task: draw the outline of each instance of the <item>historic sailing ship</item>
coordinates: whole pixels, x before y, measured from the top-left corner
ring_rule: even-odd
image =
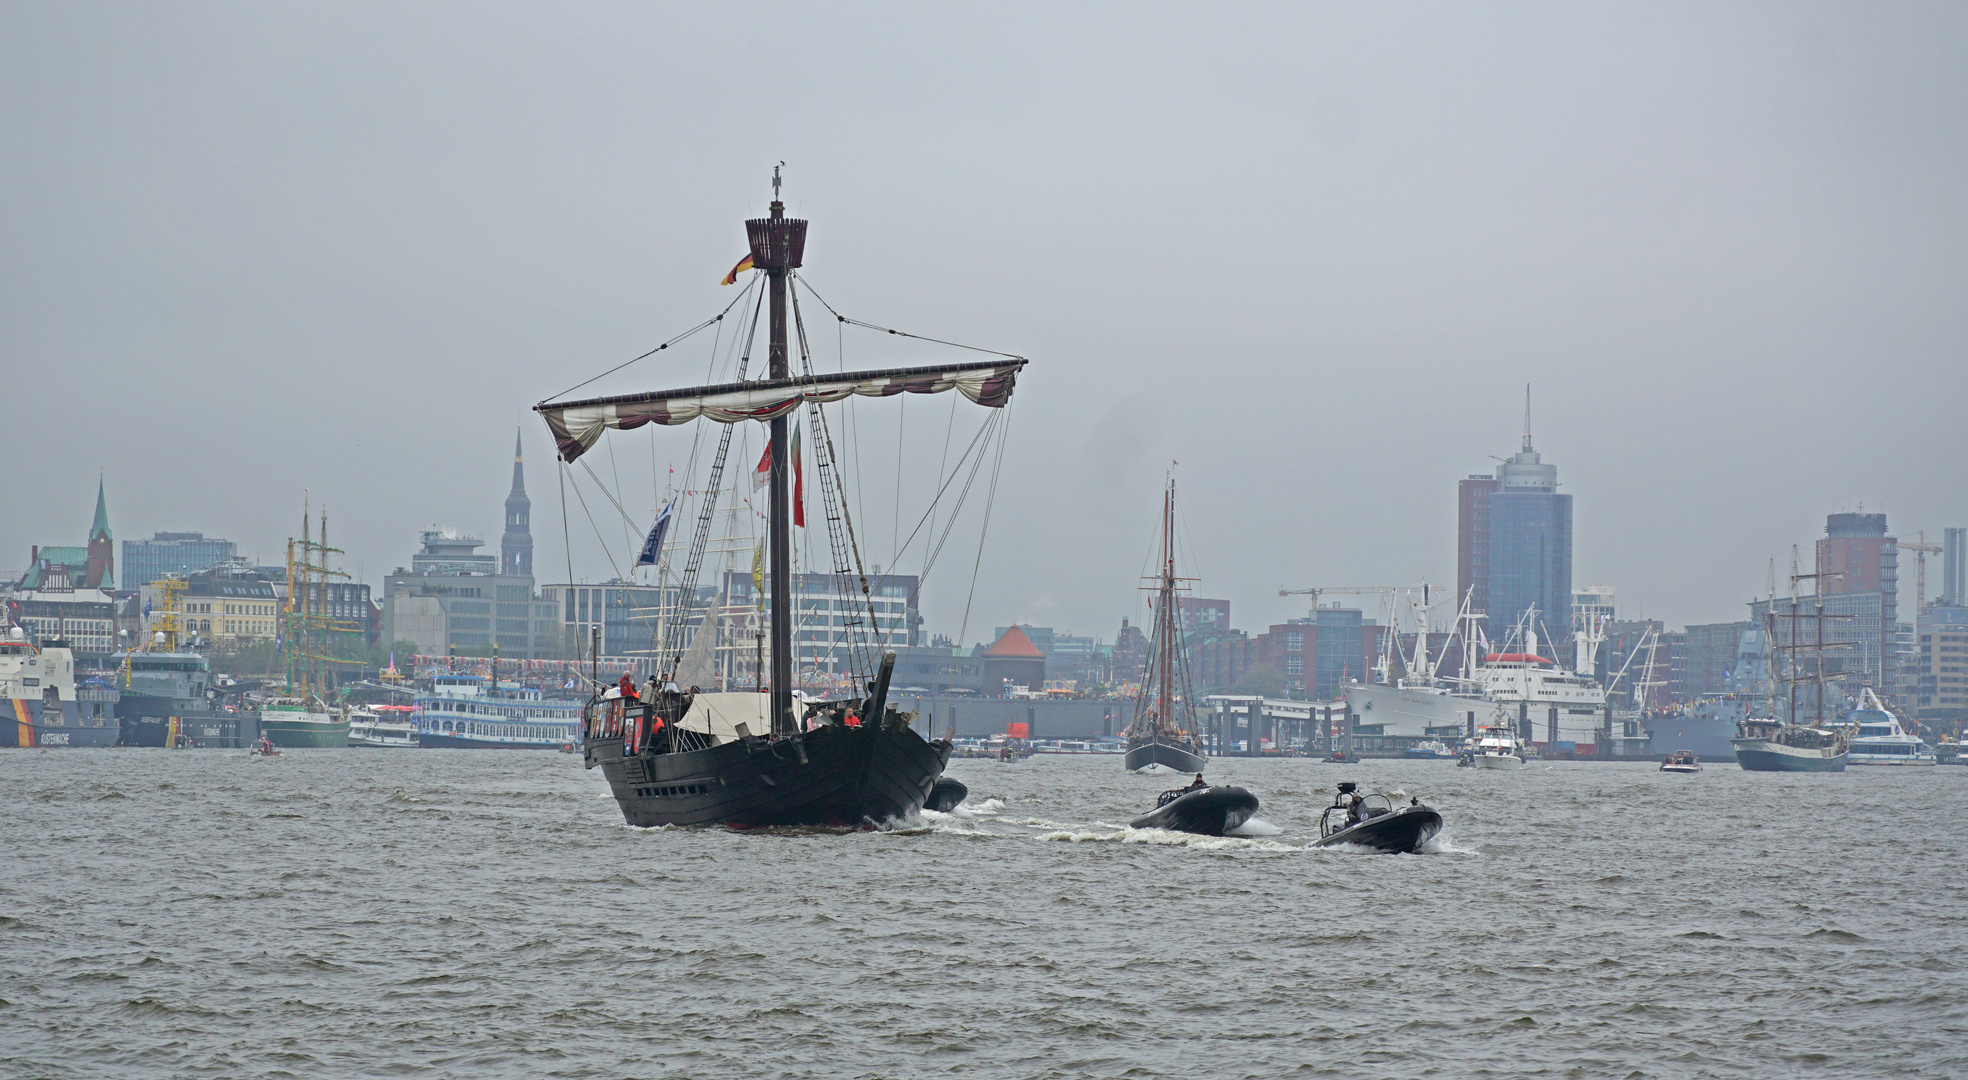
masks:
[[[1771,646],[1770,672],[1772,679],[1788,685],[1786,718],[1747,716],[1737,722],[1737,736],[1731,740],[1740,767],[1746,771],[1805,772],[1842,772],[1846,769],[1851,741],[1850,727],[1827,724],[1824,714],[1827,674],[1824,651],[1842,646],[1824,641],[1825,614],[1822,590],[1817,594],[1815,615],[1806,615],[1801,610],[1797,587],[1799,580],[1818,580],[1831,574],[1797,574],[1794,554],[1789,608],[1780,613],[1774,591],[1765,613],[1766,630]],[[1808,684],[1815,688],[1815,713],[1809,725],[1798,722],[1798,687]],[[1798,622],[1815,618],[1816,642],[1799,642]],[[1773,715],[1777,705],[1774,693],[1768,703]],[[1805,650],[1811,653],[1808,663],[1799,658]]]
[[[573,463],[608,431],[710,420],[724,425],[707,488],[718,490],[735,423],[759,421],[770,426],[767,524],[769,640],[764,693],[709,693],[665,681],[638,695],[615,686],[592,698],[584,715],[581,744],[587,768],[601,768],[628,823],[640,827],[721,823],[738,827],[878,824],[919,811],[951,754],[948,739],[926,740],[887,698],[895,653],[873,657],[867,642],[848,642],[851,668],[871,676],[846,700],[796,700],[788,417],[804,406],[813,440],[835,574],[857,585],[872,627],[879,624],[834,465],[822,404],[849,398],[959,391],[978,405],[1006,407],[1025,359],[1003,355],[991,361],[819,375],[812,371],[792,280],[802,263],[808,222],[785,217],[776,169],[769,217],[746,221],[750,255],[726,281],[748,266],[766,274],[769,326],[768,377],[736,382],[537,405],[565,462]],[[678,591],[682,603],[693,603],[712,510],[707,500]],[[673,626],[659,654],[670,673],[683,662],[682,636]],[[797,330],[802,370],[795,372],[789,362],[788,314]],[[708,617],[698,634],[714,631]]]
[[[1154,621],[1148,662],[1137,698],[1134,719],[1129,728],[1124,767],[1130,771],[1202,772],[1205,764],[1198,735],[1179,611],[1179,581],[1174,570],[1174,517],[1175,483],[1171,476],[1166,487],[1161,535],[1160,572],[1154,579]]]

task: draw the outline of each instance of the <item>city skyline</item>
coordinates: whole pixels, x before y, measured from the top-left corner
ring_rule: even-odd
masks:
[[[450,524],[421,526],[414,532],[423,538],[410,559],[398,563],[394,570],[399,573],[413,567],[426,551],[433,530],[455,539],[473,542],[474,547],[496,546],[498,553],[474,556],[504,574],[516,574],[562,584],[586,585],[623,584],[609,569],[593,575],[576,574],[570,583],[549,568],[544,575],[534,573],[531,559],[533,542],[528,527],[530,501],[525,489],[522,434],[511,467],[510,487],[503,504],[505,529],[494,546],[487,543],[487,533]],[[1819,534],[1799,540],[1795,545],[1800,573],[1832,568],[1831,545],[1852,543],[1843,536],[1889,537],[1912,532],[1890,524],[1889,514],[1835,511],[1825,514]],[[210,551],[197,564],[197,570],[234,557],[262,565],[274,565],[278,559],[263,563],[257,556],[238,554],[239,545],[228,538],[199,531],[154,530],[149,536],[125,536],[114,544],[114,573],[123,573],[131,546],[169,550],[190,547]],[[1526,430],[1519,452],[1511,458],[1498,458],[1501,473],[1517,473],[1522,489],[1548,494],[1557,487],[1555,466],[1541,461]],[[1307,617],[1311,612],[1303,601],[1290,601],[1285,607],[1297,609],[1280,616],[1250,616],[1251,600],[1245,597],[1185,598],[1185,610],[1189,604],[1233,606],[1242,615],[1225,626],[1257,628]],[[1589,586],[1574,580],[1567,591],[1566,606],[1568,611],[1574,595],[1583,590],[1606,588],[1621,594],[1617,610],[1620,620],[1657,620],[1669,627],[1702,625],[1703,620],[1678,618],[1674,613],[1646,615],[1643,600],[1629,601],[1619,583],[1597,582]],[[1108,643],[1123,619],[1134,620],[1138,612],[1128,611],[1108,620],[1112,625],[1076,626],[1060,620],[1013,620],[1019,625],[1057,625],[1060,633],[1086,636]],[[1934,581],[1928,583],[1927,602],[1942,602],[1948,597],[1949,581],[1962,559],[1960,540],[1947,559],[1935,559]],[[1767,593],[1771,572],[1776,574],[1778,597],[1789,595],[1789,565],[1773,565],[1765,574],[1764,588],[1745,599],[1739,612],[1715,622],[1739,622]],[[1447,630],[1467,585],[1463,583],[1454,591],[1437,588],[1431,622],[1434,630]],[[1918,586],[1911,570],[1897,574],[1898,622],[1911,624],[1918,607],[1901,595]],[[99,481],[95,512],[89,532],[93,543],[106,523],[116,532],[104,482]],[[1359,610],[1367,621],[1386,624],[1385,614],[1372,597],[1348,595],[1336,605]],[[1848,592],[1860,587],[1877,589],[1877,573],[1851,586],[1839,581],[1827,586],[1827,592]],[[377,582],[353,574],[353,580],[379,588],[392,575],[386,572]],[[1458,482],[1465,502],[1472,483],[1485,477],[1473,476]],[[1955,526],[1931,531],[1959,537],[1963,530]],[[1570,619],[1546,617],[1547,626],[1570,625]],[[650,585],[639,577],[625,582],[631,587]],[[1503,626],[1513,620],[1497,614],[1491,620]],[[1809,578],[1798,586],[1807,594],[1813,587]],[[1859,533],[1849,531],[1862,519],[1866,527]],[[945,628],[930,626],[925,632],[948,633]],[[957,644],[961,645],[988,644],[988,639]],[[346,556],[352,567],[356,561],[355,552]],[[20,577],[18,572],[4,571],[10,579]],[[123,586],[127,590],[146,584],[141,582]],[[1877,557],[1876,545],[1865,550]],[[146,552],[147,561],[160,557]],[[1838,560],[1846,558],[1840,546]]]

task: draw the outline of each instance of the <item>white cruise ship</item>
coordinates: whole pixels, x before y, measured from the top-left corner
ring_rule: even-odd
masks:
[[[1465,663],[1466,675],[1447,684],[1428,680],[1398,681],[1391,685],[1355,684],[1345,687],[1345,699],[1361,734],[1413,739],[1435,738],[1472,741],[1484,727],[1512,726],[1526,744],[1597,746],[1607,721],[1605,690],[1593,676],[1597,640],[1582,632],[1578,633],[1575,670],[1566,671],[1556,662],[1539,654],[1536,632],[1525,631],[1522,651],[1488,652],[1474,666]],[[1625,725],[1620,721],[1612,732],[1615,752],[1624,753]]]

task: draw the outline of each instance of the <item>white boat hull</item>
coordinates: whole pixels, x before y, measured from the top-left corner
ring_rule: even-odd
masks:
[[[1515,756],[1507,755],[1482,754],[1474,756],[1473,761],[1476,768],[1503,770],[1514,770],[1522,767],[1523,763],[1522,759]]]
[[[1462,738],[1482,726],[1505,722],[1505,713],[1494,703],[1478,698],[1377,684],[1352,684],[1345,688],[1346,707],[1359,725],[1380,727],[1384,736],[1406,738]]]

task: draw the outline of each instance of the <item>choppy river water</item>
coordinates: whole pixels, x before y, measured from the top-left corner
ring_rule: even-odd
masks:
[[[226,751],[107,750],[0,753],[9,807],[0,838],[0,1075],[30,1077],[1345,1077],[1943,1077],[1968,1075],[1967,768],[1876,769],[1818,776],[1741,773],[1731,764],[1680,777],[1635,764],[1550,764],[1502,774],[1427,762],[1217,761],[1210,778],[1256,790],[1275,836],[1213,840],[1124,829],[1170,781],[1124,775],[1111,757],[952,763],[973,794],[963,810],[885,833],[744,833],[626,828],[599,777],[569,755],[491,751],[292,751],[272,760]],[[1384,856],[1304,850],[1338,779],[1419,795],[1446,815],[1446,842],[1428,856]]]

